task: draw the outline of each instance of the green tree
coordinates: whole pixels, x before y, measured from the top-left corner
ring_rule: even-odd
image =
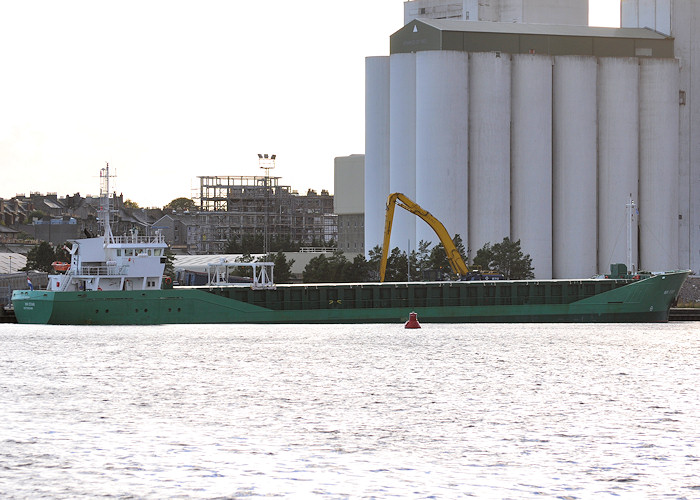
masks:
[[[140,208],[139,204],[129,199],[128,199],[123,202],[124,207],[130,209],[136,209]]]
[[[48,215],[44,212],[40,210],[32,210],[27,217],[28,223],[31,223],[36,218],[40,220],[47,216]]]
[[[264,253],[264,234],[247,234],[240,236],[235,235],[228,238],[223,251],[228,254],[251,253]],[[287,252],[298,252],[300,248],[300,243],[291,239],[287,234],[280,236],[270,236],[268,243],[268,252],[275,253],[280,251]]]
[[[254,259],[250,253],[246,252],[241,256],[236,258],[235,261],[236,262],[249,263],[254,261]]]
[[[491,269],[491,266],[494,259],[494,253],[490,242],[487,242],[482,248],[478,250],[473,260],[473,266],[482,269],[487,270]]]
[[[409,256],[408,255],[408,260],[410,268],[410,281],[419,281],[422,279],[421,272],[418,261],[418,255],[415,250],[411,252]]]
[[[419,280],[418,258],[414,250],[408,258],[407,253],[395,246],[388,254],[384,281],[391,282],[402,282],[407,281],[408,264],[410,260],[411,270],[411,280]],[[369,267],[368,281],[379,281],[380,264],[382,249],[378,244],[369,251],[368,269]]]
[[[368,254],[369,258],[367,261],[369,269],[369,277],[368,281],[379,281],[380,261],[382,252],[382,248],[377,244],[375,247],[369,250]]]
[[[418,245],[418,250],[416,254],[416,266],[419,274],[422,278],[423,271],[429,269],[430,265],[429,261],[431,253],[430,248],[432,246],[432,242],[421,240]]]
[[[54,260],[61,262],[71,263],[71,253],[67,250],[70,243],[66,242],[60,247],[56,247],[54,250]]]
[[[247,277],[252,279],[252,268],[245,266],[246,267],[236,267],[231,270],[231,274],[236,276]],[[249,263],[255,260],[250,253],[244,253],[244,254],[236,258],[235,262],[245,263]]]
[[[43,241],[32,248],[28,253],[25,267],[20,270],[25,271],[33,270],[44,272],[52,272],[53,270],[51,265],[56,259],[56,254],[50,243]]]
[[[355,283],[372,281],[373,270],[372,266],[365,258],[363,254],[357,254],[352,261],[346,268],[345,281]]]
[[[532,279],[534,276],[531,257],[527,254],[523,254],[521,247],[520,240],[514,241],[507,237],[502,242],[492,245],[488,243],[478,251],[474,259],[474,265],[486,270],[496,270],[503,274],[506,279]]]
[[[239,253],[240,246],[238,238],[234,237],[229,237],[224,245],[223,252],[227,254],[234,254]]]
[[[300,247],[299,242],[291,240],[291,238],[287,235],[282,236],[274,236],[270,238],[269,246],[270,252],[277,252],[281,251],[286,252],[298,252]]]
[[[165,265],[164,272],[164,276],[168,276],[171,280],[175,280],[175,273],[174,266],[175,256],[170,247],[169,246],[164,250]]]
[[[269,254],[266,256],[259,258],[258,261],[263,262],[274,262],[274,283],[290,283],[292,276],[292,266],[296,260],[293,259],[287,260],[285,253],[279,250],[276,254]]]
[[[341,251],[335,251],[329,258],[324,254],[320,254],[319,256],[312,258],[306,266],[302,274],[304,283],[321,283],[344,282],[348,273],[350,263]]]
[[[243,254],[262,253],[264,249],[264,236],[260,234],[247,234],[240,236],[234,236],[228,239],[224,249],[224,253],[235,254]]]
[[[174,199],[162,208],[166,209],[182,211],[187,211],[194,210],[196,206],[195,202],[191,199],[184,197],[179,197]]]
[[[407,275],[408,259],[405,251],[401,251],[398,247],[394,247],[388,255],[387,266],[385,277],[385,281],[394,282],[403,282],[407,281]]]
[[[330,281],[327,277],[330,273],[328,260],[324,254],[318,256],[311,259],[302,272],[302,278],[304,283],[320,283]]]
[[[446,276],[452,279],[458,278],[452,271],[452,268],[447,257],[447,254],[442,242],[431,249],[430,256],[428,259],[428,268],[433,279],[442,279]],[[466,264],[465,252],[465,248],[459,234],[456,234],[452,240],[455,246]]]

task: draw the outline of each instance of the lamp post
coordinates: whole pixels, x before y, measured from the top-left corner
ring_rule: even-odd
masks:
[[[268,222],[269,206],[269,174],[270,170],[275,168],[276,154],[258,154],[260,168],[265,170],[264,184],[265,186],[265,206],[264,229],[264,255],[267,256],[269,251]]]

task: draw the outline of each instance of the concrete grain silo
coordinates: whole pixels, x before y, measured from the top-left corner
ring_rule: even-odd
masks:
[[[512,56],[512,108],[511,151],[511,236],[513,240],[520,240],[523,252],[530,255],[538,279],[552,279],[552,72],[553,60],[550,56],[517,54]]]
[[[700,98],[693,98],[700,95],[700,70],[696,67],[700,50],[700,39],[697,35],[700,12],[700,2],[688,0],[621,0],[621,26],[630,28],[645,27],[671,37],[674,43],[674,55],[679,65],[676,101],[679,117],[678,144],[679,148],[678,159],[677,188],[678,203],[676,217],[678,229],[678,240],[679,267],[693,269],[696,273],[700,272]],[[640,222],[643,223],[641,215],[647,213],[640,201]],[[668,176],[676,175],[674,171],[669,171]],[[675,168],[667,163],[669,169]],[[646,256],[644,249],[639,250]],[[645,228],[642,224],[642,235]]]
[[[389,85],[389,57],[368,57],[366,62],[365,117],[365,195],[364,199],[365,209],[365,248],[367,252],[377,245],[381,246],[383,239],[385,206],[387,197],[390,193],[389,126],[390,122],[389,109],[390,92]]]
[[[553,82],[553,233],[553,274],[556,279],[570,276],[589,277],[596,274],[597,266],[597,187],[596,183],[597,147],[597,122],[596,109],[597,59],[589,56],[557,56],[554,61]]]
[[[678,86],[679,69],[677,59],[654,60],[640,60],[640,135],[639,139],[640,173],[639,185],[640,267],[649,270],[659,270],[676,269],[678,265],[678,240],[679,236],[678,217],[678,175],[679,133]]]
[[[468,242],[468,141],[469,92],[468,87],[469,59],[467,53],[454,51],[427,51],[416,53],[416,192],[415,201],[428,210],[443,223],[451,235],[460,234],[466,248]],[[429,241],[436,245],[439,241],[433,230],[423,221],[416,221],[417,241]]]
[[[629,145],[639,144],[639,61],[635,58],[600,58],[598,62],[598,273],[608,273],[612,263],[627,263],[628,243],[631,251],[630,264],[637,268],[638,258],[638,236],[636,210],[632,214],[632,220],[628,222],[627,205],[631,200],[638,204],[639,157],[638,149]]]
[[[416,56],[413,52],[412,53],[394,54],[390,57],[390,127],[389,135],[390,167],[390,191],[402,193],[414,200],[416,195]],[[398,247],[404,251],[408,249],[409,244],[412,249],[416,249],[416,216],[402,210],[397,210],[394,217],[391,240],[391,247]]]
[[[469,150],[469,245],[464,246],[471,249],[469,257],[473,258],[478,250],[488,243],[495,244],[510,236],[510,171],[511,101],[511,58],[498,53],[472,53],[469,59],[470,63]]]
[[[679,151],[679,103],[682,99],[673,39],[647,29],[620,29],[475,22],[425,19],[412,21],[391,36],[389,133],[379,125],[381,112],[368,115],[368,126],[390,152],[390,191],[404,192],[444,222],[451,234],[461,233],[473,255],[487,242],[498,243],[505,235],[520,241],[524,253],[530,254],[537,278],[585,278],[607,270],[610,263],[626,261],[625,207],[631,194],[640,208],[639,266],[654,270],[677,268],[679,244],[679,179],[678,158],[693,153],[693,145]],[[416,249],[416,217],[397,210],[392,247]],[[435,240],[420,222],[419,239]],[[454,226],[468,220],[467,238]],[[463,134],[465,115],[469,118],[466,142]],[[462,185],[462,177],[469,179],[465,190]],[[468,71],[461,67],[468,56]]]

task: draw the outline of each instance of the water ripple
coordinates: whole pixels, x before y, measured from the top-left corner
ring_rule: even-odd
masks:
[[[351,497],[453,498],[462,497],[525,498],[529,497],[586,498],[601,496],[688,498],[698,493],[700,426],[700,329],[689,323],[657,325],[425,325],[421,331],[405,331],[400,325],[294,326],[41,327],[3,324],[0,330],[0,496],[6,498],[49,498],[112,497],[124,498]]]

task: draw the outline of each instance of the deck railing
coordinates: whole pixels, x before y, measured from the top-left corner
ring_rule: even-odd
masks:
[[[336,247],[301,247],[299,250],[300,253],[332,253],[338,250]]]
[[[82,266],[80,269],[78,274],[82,275],[97,276],[107,276],[122,275],[122,267],[114,266]]]
[[[133,235],[113,236],[112,239],[113,243],[122,244],[146,244],[165,243],[164,237],[162,233],[151,235]]]

